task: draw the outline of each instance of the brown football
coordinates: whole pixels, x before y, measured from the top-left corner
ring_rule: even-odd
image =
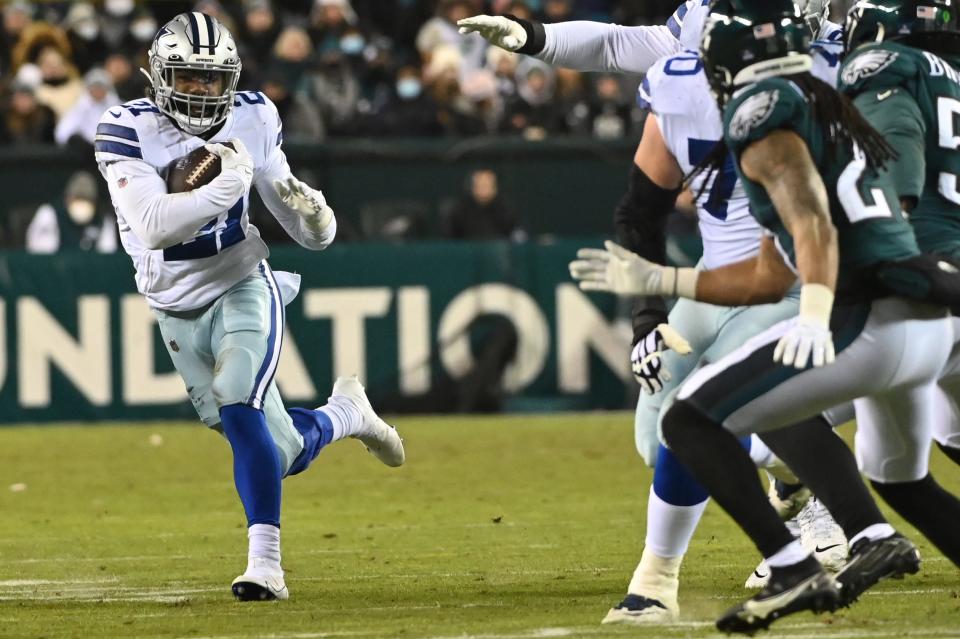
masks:
[[[176,160],[169,165],[166,180],[168,193],[177,193],[190,191],[202,187],[214,179],[221,172],[221,158],[207,150],[203,145],[188,154]],[[233,148],[229,142],[224,145]]]

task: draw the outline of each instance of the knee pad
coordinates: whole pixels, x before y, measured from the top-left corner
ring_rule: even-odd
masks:
[[[220,353],[217,361],[212,388],[212,393],[218,408],[234,404],[249,404],[255,379],[263,358],[251,349],[240,346],[233,346],[227,348]]]

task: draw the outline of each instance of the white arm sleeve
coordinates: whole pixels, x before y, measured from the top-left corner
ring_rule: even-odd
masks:
[[[332,243],[336,234],[336,217],[332,218],[330,224],[323,229],[314,228],[306,219],[284,203],[273,186],[275,180],[284,181],[293,176],[282,149],[277,145],[271,153],[265,166],[254,174],[254,184],[264,203],[288,234],[299,244],[305,248],[313,250],[323,250]]]
[[[139,159],[108,163],[101,167],[107,182],[111,196],[120,214],[134,233],[151,250],[166,248],[190,239],[207,223],[229,209],[244,195],[246,188],[242,179],[235,171],[225,170],[205,186],[185,193],[168,194],[165,182],[153,167]]]
[[[650,26],[628,27],[585,21],[573,21],[561,23],[544,25],[545,35],[544,49],[535,56],[553,66],[566,67],[577,70],[642,74],[657,60],[665,56],[675,54],[681,50],[680,44],[667,26]]]

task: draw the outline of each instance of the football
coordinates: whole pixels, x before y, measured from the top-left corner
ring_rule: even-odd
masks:
[[[220,157],[206,149],[205,146],[201,146],[188,154],[181,157],[171,163],[168,168],[166,181],[168,193],[176,193],[187,192],[206,185],[220,173],[221,167]],[[233,148],[229,142],[224,145]]]

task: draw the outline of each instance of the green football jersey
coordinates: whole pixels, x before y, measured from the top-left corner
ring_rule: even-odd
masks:
[[[918,205],[909,213],[919,245],[924,252],[960,256],[960,150],[960,74],[951,63],[931,53],[893,42],[886,42],[859,48],[849,55],[840,72],[840,90],[852,97],[867,120],[888,139],[900,156],[889,168],[899,195],[904,198],[914,198]]]
[[[870,169],[862,152],[852,145],[839,147],[833,155],[829,154],[824,133],[813,117],[808,101],[798,86],[787,78],[770,78],[737,92],[724,110],[724,133],[727,146],[737,160],[735,164],[749,199],[752,213],[763,226],[775,235],[783,251],[791,261],[795,260],[792,240],[763,186],[746,178],[739,167],[739,157],[747,147],[778,129],[788,129],[799,135],[805,142],[824,182],[829,198],[830,214],[838,233],[839,254],[838,297],[853,297],[863,292],[858,289],[876,263],[903,259],[920,254],[913,231],[901,212],[897,195],[887,175]]]

